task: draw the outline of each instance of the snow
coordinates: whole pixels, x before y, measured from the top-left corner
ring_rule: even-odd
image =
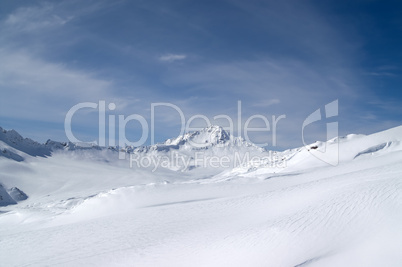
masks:
[[[207,155],[230,155],[236,152],[268,157],[268,161],[255,161],[228,168],[195,167],[190,169],[158,168],[153,172],[153,168],[129,168],[129,158],[118,160],[118,149],[78,148],[73,144],[64,144],[50,141],[43,145],[20,138],[4,138],[4,129],[0,145],[25,159],[20,161],[0,156],[0,194],[9,200],[0,209],[0,252],[1,266],[89,266],[336,266],[401,266],[402,224],[402,126],[367,136],[351,135],[273,154],[232,136],[219,127],[213,126],[198,132],[186,134],[151,147],[131,148],[135,155],[161,157],[172,151],[190,158],[201,148],[189,145],[189,139],[203,145],[201,149]],[[339,158],[339,162],[335,167],[319,159],[325,147],[326,157]],[[25,200],[17,202],[12,199],[23,195],[29,196]],[[49,155],[41,153],[43,147],[51,147]]]

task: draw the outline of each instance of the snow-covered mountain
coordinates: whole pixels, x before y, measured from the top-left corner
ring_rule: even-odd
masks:
[[[14,160],[19,161],[23,161],[27,156],[40,157],[49,157],[54,152],[61,150],[73,151],[76,150],[102,150],[99,146],[88,144],[82,145],[69,142],[60,142],[49,140],[43,144],[37,142],[29,138],[23,138],[19,133],[14,130],[6,130],[0,127],[0,157],[5,157]]]
[[[17,204],[17,202],[12,198],[4,187],[4,186],[0,184],[0,206],[5,206]]]
[[[350,161],[363,157],[368,154],[373,155],[401,150],[400,140],[402,135],[402,127],[398,127],[379,133],[373,134],[368,136],[352,134],[344,137],[338,137],[325,142],[319,141],[309,145],[284,151],[268,151],[251,143],[246,142],[242,137],[235,137],[219,126],[212,125],[199,131],[191,132],[165,141],[165,142],[149,146],[133,147],[128,146],[123,148],[113,147],[104,148],[91,144],[84,145],[48,140],[45,144],[41,144],[28,138],[24,138],[14,130],[5,130],[0,127],[0,155],[15,161],[21,161],[30,156],[48,157],[54,154],[65,154],[75,157],[96,160],[102,162],[119,162],[119,167],[123,163],[118,160],[117,152],[127,153],[126,160],[130,160],[129,155],[138,162],[140,158],[148,158],[151,163],[149,169],[153,169],[161,167],[176,171],[187,171],[202,167],[208,169],[210,157],[227,157],[229,162],[228,166],[209,168],[207,175],[222,173],[227,176],[240,175],[264,175],[268,173],[289,172],[304,169],[321,167],[330,164]],[[170,161],[165,164],[160,164],[162,160]]]
[[[163,143],[148,146],[119,148],[115,147],[104,148],[94,145],[83,146],[69,142],[64,143],[48,140],[45,144],[41,144],[28,138],[24,138],[14,130],[6,131],[0,127],[0,156],[21,162],[27,156],[49,157],[53,153],[67,152],[73,154],[81,154],[85,157],[95,158],[99,160],[112,161],[117,158],[116,153],[121,151],[141,157],[154,157],[159,158],[166,157],[173,153],[185,160],[190,160],[189,170],[196,168],[194,161],[195,153],[202,157],[221,156],[228,156],[233,164],[231,173],[242,173],[269,172],[287,172],[299,169],[320,167],[328,164],[327,157],[334,158],[336,163],[350,161],[368,154],[376,155],[401,149],[400,141],[402,134],[401,126],[379,133],[373,134],[368,136],[352,134],[344,137],[338,137],[326,142],[318,141],[307,146],[283,151],[268,151],[245,141],[242,137],[234,137],[219,126],[210,126],[199,131],[192,132],[167,140]],[[183,166],[177,166],[171,170],[188,170]],[[235,163],[235,154],[240,160]],[[254,160],[246,161],[254,156]]]
[[[235,137],[227,132],[220,126],[212,125],[201,130],[185,134],[173,139],[169,139],[162,145],[170,147],[181,147],[194,150],[195,149],[206,149],[210,147],[237,147],[244,146],[248,147],[257,148],[255,145],[247,142],[241,137]]]
[[[18,151],[23,152],[31,156],[50,156],[51,152],[51,149],[43,144],[41,144],[28,138],[23,138],[19,133],[14,130],[7,131],[0,127],[0,148],[2,152],[0,155],[11,159],[18,160],[24,160],[16,152]]]
[[[194,160],[196,156],[205,158],[213,156],[229,156],[232,163],[235,156],[242,158],[247,154],[250,156],[268,156],[267,151],[253,144],[247,142],[241,137],[235,137],[231,135],[219,126],[209,126],[199,131],[191,132],[175,138],[166,140],[164,143],[148,146],[134,147],[127,146],[123,148],[113,147],[104,148],[94,145],[89,144],[85,146],[81,144],[74,144],[70,142],[60,142],[49,140],[44,144],[41,144],[28,138],[24,138],[14,130],[6,131],[0,127],[0,148],[2,151],[1,156],[18,161],[22,161],[27,155],[34,156],[48,157],[53,153],[58,153],[67,152],[75,155],[80,154],[84,157],[96,158],[99,160],[113,160],[113,156],[105,154],[123,152],[135,155],[135,157],[150,157],[155,158],[154,161],[163,158],[175,156],[180,158],[177,164],[167,164],[168,169],[184,171],[193,169],[198,166]],[[119,159],[116,155],[114,159]]]
[[[22,201],[27,199],[28,197],[24,192],[16,187],[11,188],[7,190],[1,183],[0,185],[0,206],[4,206],[13,205],[17,204],[17,202]]]
[[[157,145],[138,148],[126,148],[132,158],[138,155],[142,159],[162,159],[171,153],[190,160],[198,152],[203,156],[220,158],[238,153],[242,155],[248,152],[256,157],[237,166],[226,168],[195,164],[189,169],[175,168],[171,166],[130,168],[130,158],[118,160],[119,149],[94,147],[82,148],[73,144],[49,141],[44,145],[21,137],[16,132],[1,130],[0,146],[8,156],[0,157],[0,251],[1,265],[8,266],[80,266],[85,265],[108,266],[290,266],[358,266],[365,267],[386,266],[397,267],[402,265],[400,250],[402,246],[402,126],[369,135],[351,135],[280,152],[267,151],[232,136],[219,127],[213,126],[198,132],[189,133]],[[191,146],[194,141],[200,146]]]
[[[227,157],[231,167],[236,166],[235,157],[242,159],[247,155],[247,157],[260,156],[258,157],[268,156],[268,152],[264,149],[253,144],[247,142],[241,137],[235,137],[227,132],[222,127],[213,125],[198,131],[187,133],[172,139],[168,139],[164,143],[148,146],[140,147],[129,150],[135,157],[150,157],[159,159],[164,158],[172,158],[177,157],[181,159],[175,164],[168,164],[168,169],[184,171],[199,167],[199,165],[209,165],[208,159],[212,157]],[[196,160],[202,158],[201,163]],[[221,168],[215,168],[217,170],[223,169]]]

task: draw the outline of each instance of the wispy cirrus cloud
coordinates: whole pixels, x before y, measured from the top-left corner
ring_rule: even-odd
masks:
[[[25,52],[13,52],[2,49],[0,55],[3,64],[0,65],[0,86],[3,94],[6,95],[7,101],[1,104],[2,113],[10,116],[24,118],[41,118],[44,120],[58,121],[63,120],[63,108],[66,109],[81,101],[97,101],[100,99],[111,99],[115,98],[112,94],[113,82],[98,78],[93,74],[72,69],[65,65],[47,62],[37,58]]]
[[[56,3],[43,3],[25,6],[17,8],[0,21],[0,29],[4,30],[0,38],[0,56],[2,63],[0,67],[0,88],[2,95],[0,109],[0,115],[15,119],[30,119],[47,122],[63,122],[65,113],[74,105],[80,102],[106,100],[116,103],[119,110],[127,106],[127,101],[136,99],[130,96],[122,97],[115,94],[116,85],[111,79],[107,79],[93,70],[86,70],[62,61],[51,61],[46,57],[53,57],[49,51],[56,52],[55,45],[51,46],[44,41],[58,33],[56,40],[68,40],[77,33],[73,31],[63,35],[70,21],[81,16],[90,14],[102,9],[103,2],[90,2],[78,10],[74,5],[74,1],[61,1]],[[42,49],[37,50],[35,45],[39,43]]]
[[[38,30],[45,28],[61,26],[65,24],[75,17],[72,15],[66,17],[61,14],[57,14],[58,12],[52,4],[47,3],[40,6],[27,7],[23,7],[18,9],[13,13],[8,15],[4,22],[4,25],[13,29],[23,31],[30,32]]]
[[[167,55],[163,55],[158,58],[161,61],[168,62],[172,62],[186,59],[187,57],[187,55],[183,54],[165,54]]]
[[[253,104],[254,107],[268,107],[273,105],[278,104],[281,102],[279,99],[269,99],[267,100],[259,101]]]

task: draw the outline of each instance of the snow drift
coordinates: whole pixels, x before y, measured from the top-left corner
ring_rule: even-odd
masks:
[[[116,266],[307,266],[401,266],[402,231],[400,226],[402,222],[402,126],[370,135],[351,135],[276,153],[266,161],[250,161],[232,168],[205,168],[198,166],[189,170],[166,168],[159,168],[153,172],[146,168],[129,168],[129,160],[118,160],[118,152],[123,148],[80,148],[75,145],[50,141],[45,144],[38,144],[3,131],[0,146],[25,159],[21,161],[8,157],[0,157],[0,193],[4,200],[0,212],[0,255],[3,265],[10,266],[30,265],[35,266],[52,265],[75,266],[79,265]],[[274,154],[231,136],[218,127],[210,127],[202,131],[186,134],[154,146],[124,149],[128,152],[143,156],[155,155],[160,157],[172,151],[191,158],[196,151],[203,151],[207,155],[227,155],[236,152],[264,156]],[[324,150],[329,157],[337,156],[339,162],[337,166],[329,165],[319,157]],[[196,147],[189,145],[193,141],[201,145]]]

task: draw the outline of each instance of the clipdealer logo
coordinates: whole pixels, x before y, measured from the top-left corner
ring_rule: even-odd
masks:
[[[322,161],[330,165],[335,166],[339,165],[339,147],[338,128],[338,121],[326,122],[326,136],[327,140],[319,147],[312,149],[306,144],[305,139],[304,131],[307,126],[322,120],[332,118],[338,116],[338,99],[325,105],[324,109],[319,108],[309,115],[304,121],[302,127],[302,140],[304,145],[313,156]],[[330,143],[327,141],[334,139]]]

